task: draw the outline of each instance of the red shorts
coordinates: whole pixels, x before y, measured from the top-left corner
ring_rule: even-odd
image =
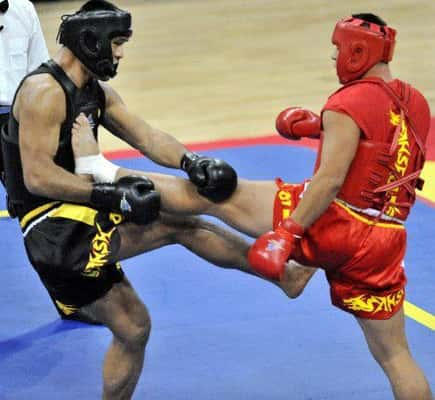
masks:
[[[406,247],[406,231],[401,224],[381,220],[377,221],[372,217],[353,211],[344,204],[334,201],[325,212],[306,232],[300,243],[299,249],[294,259],[301,264],[319,267],[325,270],[330,286],[331,301],[336,306],[361,318],[376,319],[389,319],[399,310],[404,301],[406,280],[403,264]],[[308,183],[293,185],[277,180],[278,189],[274,206],[274,228],[284,218],[288,217],[296,207]]]

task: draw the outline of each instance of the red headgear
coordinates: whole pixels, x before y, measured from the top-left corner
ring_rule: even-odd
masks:
[[[359,78],[378,62],[388,62],[392,60],[394,50],[396,31],[392,28],[365,21],[357,18],[348,17],[339,21],[336,25],[332,38],[332,43],[338,47],[338,57],[336,61],[337,74],[341,83],[344,84]]]

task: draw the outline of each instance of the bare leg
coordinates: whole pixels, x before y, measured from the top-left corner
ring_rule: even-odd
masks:
[[[121,235],[121,250],[116,259],[125,259],[164,246],[174,244],[180,244],[197,255],[219,267],[235,269],[252,275],[259,276],[251,268],[247,261],[247,253],[250,245],[239,235],[229,230],[206,221],[198,217],[184,217],[162,214],[161,218],[152,224],[145,226],[139,226],[132,224],[126,224],[119,227]],[[316,269],[301,266],[294,262],[290,262],[287,267],[282,282],[269,281],[280,287],[289,297],[294,298],[300,295]]]
[[[220,267],[237,269],[251,274],[247,261],[247,253],[249,245],[241,236],[228,230],[206,221],[198,217],[184,217],[162,214],[158,221],[145,226],[140,226],[132,224],[124,224],[119,226],[119,231],[121,235],[121,249],[116,259],[125,259],[166,245],[179,244],[206,260]]]
[[[403,306],[390,320],[372,320],[356,318],[364,332],[370,351],[375,359],[383,369],[389,380],[396,400],[432,400],[432,395],[427,381],[422,371],[415,361],[410,353],[405,333],[405,327]]]
[[[126,400],[131,399],[139,377],[143,367],[145,348],[151,328],[151,321],[147,310],[126,278],[123,282],[117,284],[104,296],[85,308],[112,331],[113,338],[105,357],[103,369],[103,400]]]
[[[162,174],[140,172],[153,181],[162,198],[162,209],[166,212],[177,215],[201,215],[205,214],[217,217],[238,231],[253,237],[257,237],[272,228],[273,208],[274,197],[277,189],[274,181],[251,181],[240,179],[236,191],[227,201],[217,204],[210,201],[198,194],[195,187],[186,179]],[[123,170],[120,176],[139,172],[130,170]]]

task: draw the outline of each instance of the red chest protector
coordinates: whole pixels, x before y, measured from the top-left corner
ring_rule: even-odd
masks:
[[[411,207],[415,201],[415,189],[422,189],[424,181],[419,177],[425,161],[425,143],[429,127],[430,115],[429,110],[424,98],[420,95],[423,117],[415,125],[415,105],[419,105],[418,101],[413,103],[412,118],[409,106],[416,91],[404,82],[398,81],[399,87],[398,94],[383,80],[375,78],[368,78],[363,80],[354,81],[344,86],[332,95],[330,99],[342,91],[347,89],[351,86],[365,84],[376,85],[381,88],[384,96],[376,96],[373,90],[367,92],[369,96],[363,98],[361,102],[350,102],[342,109],[336,104],[329,107],[330,101],[325,105],[324,110],[340,111],[348,113],[355,121],[363,132],[357,151],[344,183],[337,197],[356,207],[363,209],[370,208],[380,210],[384,214],[404,221],[407,217]],[[362,115],[366,112],[366,123],[362,123],[354,116]],[[385,111],[379,119],[379,110],[389,110],[389,115]],[[317,166],[321,158],[319,150]],[[372,121],[370,116],[374,117]]]

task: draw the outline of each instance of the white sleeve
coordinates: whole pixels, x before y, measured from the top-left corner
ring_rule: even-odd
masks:
[[[39,19],[33,4],[31,4],[32,29],[31,34],[28,52],[28,59],[27,72],[31,71],[38,67],[41,63],[49,59],[49,55],[46,44],[41,27]]]

